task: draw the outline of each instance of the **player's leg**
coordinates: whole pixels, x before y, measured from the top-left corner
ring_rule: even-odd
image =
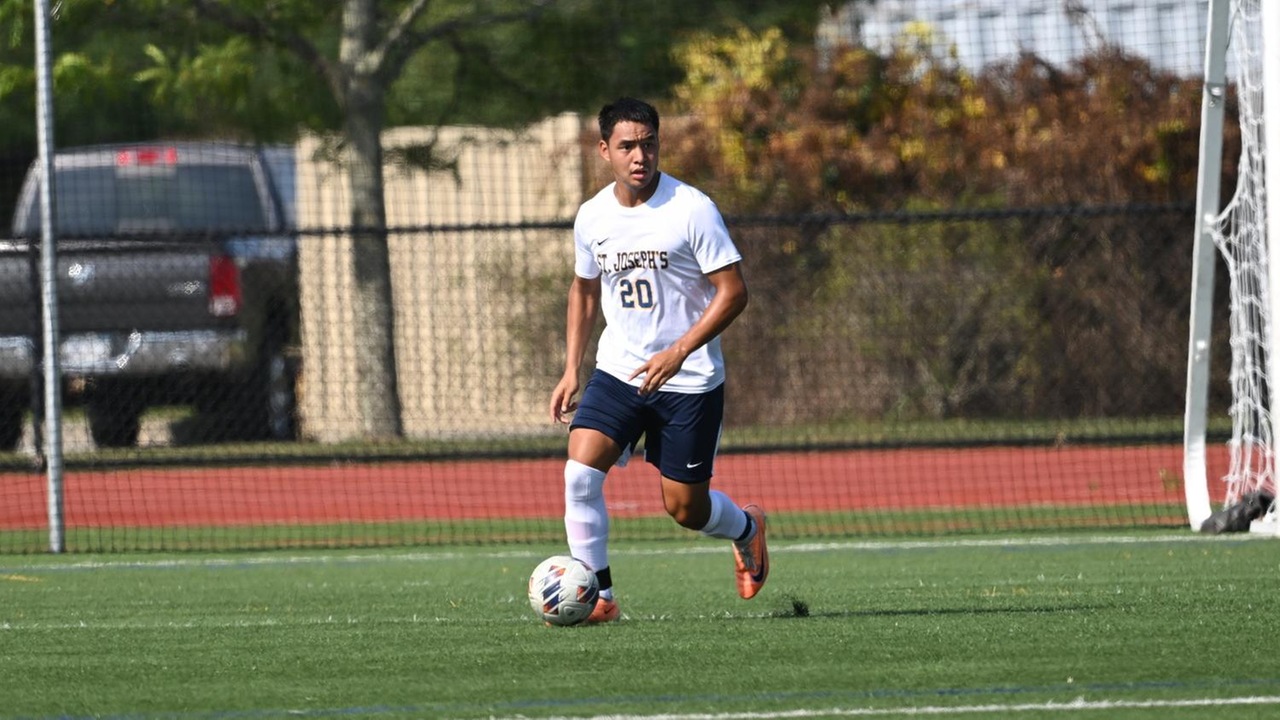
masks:
[[[600,594],[593,612],[587,619],[587,623],[602,623],[620,618],[620,610],[613,594],[613,585],[608,556],[609,521],[603,490],[606,472],[603,468],[609,468],[622,451],[613,440],[599,431],[579,427],[570,432],[570,458],[565,465],[565,506],[564,523],[570,554],[594,570],[600,587]]]
[[[660,427],[646,428],[646,458],[660,469],[663,475],[662,486],[664,506],[668,513],[678,524],[709,536],[733,541],[738,589],[741,596],[748,599],[757,594],[767,578],[769,564],[765,536],[765,515],[757,505],[739,506],[724,493],[710,488],[714,460],[718,449],[723,413],[724,394],[722,386],[704,394],[657,393],[651,405],[658,414]]]
[[[750,505],[740,508],[725,493],[711,489],[708,481],[691,483],[664,476],[662,480],[663,500],[668,513],[683,527],[699,531],[708,536],[733,541],[737,589],[741,597],[748,600],[756,595],[767,580],[769,565],[765,528],[766,518],[763,510],[756,505]]]
[[[635,442],[639,432],[638,404],[634,390],[617,379],[597,371],[589,380],[571,424],[567,461],[565,467],[565,510],[564,521],[570,553],[595,571],[601,587],[601,600],[589,623],[616,619],[619,614],[613,595],[613,585],[608,556],[609,521],[603,490],[606,473]]]
[[[569,456],[564,469],[565,511],[564,522],[570,553],[596,571],[603,595],[611,599],[612,589],[607,548],[609,532],[609,519],[603,490],[607,471],[621,454],[621,449],[611,438],[600,431],[584,427],[577,427],[570,431]]]

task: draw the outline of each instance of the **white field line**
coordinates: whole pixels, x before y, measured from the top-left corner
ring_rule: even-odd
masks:
[[[1280,705],[1280,696],[1256,696],[1252,697],[1203,698],[1163,700],[1086,700],[1082,697],[1067,703],[1052,702],[1036,703],[941,706],[878,708],[837,708],[788,710],[764,712],[662,714],[614,714],[603,716],[555,716],[541,720],[783,720],[797,718],[933,716],[974,714],[1040,712],[1051,711],[1076,712],[1123,709],[1144,709]],[[505,720],[528,720],[523,716],[513,716]]]
[[[393,552],[287,555],[271,551],[262,555],[213,558],[146,558],[135,560],[91,560],[64,562],[35,559],[0,567],[0,580],[7,574],[19,574],[26,571],[47,571],[120,569],[219,568],[262,566],[444,561],[466,558],[519,559],[540,557],[542,552],[530,549],[505,549],[488,552],[465,553],[452,551]],[[979,539],[969,538],[895,541],[844,541],[771,544],[770,552],[781,553],[862,551],[900,551],[957,548],[984,548],[1055,547],[1217,542],[1265,539],[1252,534],[1226,537],[1201,535],[1187,532],[1178,534],[1030,537]],[[706,547],[662,548],[612,548],[610,553],[622,556],[723,553],[723,545],[710,542]]]
[[[47,631],[51,632],[84,631],[124,631],[170,629],[181,630],[199,629],[208,630],[219,630],[327,626],[446,624],[478,624],[474,617],[463,621],[456,618],[415,614],[409,617],[379,617],[337,616],[284,618],[280,617],[266,617],[255,619],[217,620],[194,619],[157,622],[122,621],[118,622],[97,620],[85,621],[43,622],[22,622],[0,621],[0,633],[21,631],[28,632]],[[528,623],[527,617],[512,617],[484,624]]]

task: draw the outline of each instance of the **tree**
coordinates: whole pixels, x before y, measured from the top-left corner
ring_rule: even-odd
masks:
[[[859,46],[836,47],[821,55],[772,31],[702,32],[677,47],[687,78],[673,90],[677,109],[688,112],[687,124],[664,149],[664,167],[712,194],[730,216],[784,214],[797,220],[785,233],[772,226],[747,226],[735,236],[759,271],[752,279],[752,295],[762,298],[740,327],[751,362],[737,363],[755,397],[780,398],[808,378],[850,378],[842,396],[837,382],[823,384],[828,400],[787,409],[772,401],[751,419],[845,410],[877,417],[891,410],[919,417],[952,417],[1167,412],[1186,371],[1179,358],[1151,352],[1184,324],[1189,255],[1170,240],[1186,237],[1179,217],[1016,216],[1020,207],[1187,203],[1193,198],[1200,81],[1163,72],[1145,60],[1106,46],[1060,67],[1029,54],[970,73],[926,26],[914,27],[883,55]],[[883,224],[865,218],[878,213],[912,214],[953,208],[1012,209],[1007,217],[986,220]],[[830,355],[826,341],[832,334],[861,341]],[[1148,359],[1141,369],[1126,366],[1134,357]],[[910,336],[880,330],[910,326]],[[751,397],[732,398],[740,409]]]
[[[278,8],[294,8],[288,3],[263,5],[229,0],[194,0],[193,8],[201,16],[245,36],[296,55],[325,81],[342,114],[342,155],[351,203],[350,223],[354,246],[356,361],[364,435],[371,439],[391,439],[402,435],[401,411],[396,376],[392,296],[383,183],[383,157],[381,141],[388,90],[416,51],[435,40],[453,37],[477,27],[532,21],[551,1],[489,4],[469,11],[449,7],[433,17],[428,0],[401,3],[397,12],[389,12],[376,0],[343,0],[341,12],[341,37],[335,58],[311,38],[271,14]]]
[[[387,439],[401,434],[394,358],[380,135],[384,125],[465,122],[517,125],[556,111],[589,110],[619,93],[661,98],[682,72],[668,50],[681,36],[695,28],[716,27],[734,19],[754,26],[780,24],[799,37],[811,35],[822,2],[815,0],[779,5],[761,0],[687,0],[631,6],[600,0],[492,0],[345,0],[341,3],[316,3],[305,0],[147,0],[128,4],[109,0],[65,0],[58,5],[55,29],[57,108],[61,144],[174,136],[240,137],[255,141],[292,139],[300,127],[322,132],[339,131],[341,156],[347,168],[356,250],[358,363],[366,436]],[[0,19],[10,30],[0,51],[0,119],[13,120],[0,146],[32,147],[34,106],[26,102],[34,87],[28,27],[32,0],[0,0]],[[64,112],[79,99],[82,112]],[[432,163],[430,148],[416,158]]]

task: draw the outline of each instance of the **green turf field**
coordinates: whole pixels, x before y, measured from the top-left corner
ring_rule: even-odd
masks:
[[[625,620],[603,627],[547,628],[536,621],[523,594],[527,572],[558,545],[162,556],[153,554],[0,557],[0,718],[166,718],[170,719],[580,717],[700,719],[949,716],[969,718],[1276,718],[1280,710],[1280,541],[1245,537],[1209,538],[1163,530],[1122,536],[1064,535],[775,545],[771,583],[750,603],[735,597],[728,547],[710,540],[626,544],[614,549],[613,566]]]

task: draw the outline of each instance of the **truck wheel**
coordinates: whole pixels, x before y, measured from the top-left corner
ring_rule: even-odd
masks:
[[[10,401],[6,399],[0,407],[0,451],[8,452],[16,450],[21,439],[24,429],[24,415],[25,407],[15,401]]]
[[[213,418],[213,428],[207,436],[210,441],[245,440],[255,441],[262,440],[288,441],[297,439],[296,400],[297,365],[282,349],[280,344],[268,341],[264,344],[256,366],[239,380],[226,382],[211,389],[209,395],[196,406]]]
[[[91,437],[97,446],[114,448],[135,446],[138,442],[140,431],[140,418],[145,406],[135,398],[129,388],[115,388],[105,386],[96,388],[86,395],[86,412]]]
[[[277,440],[294,440],[297,436],[296,414],[297,410],[296,384],[297,374],[295,363],[282,352],[274,352],[266,358],[263,370],[263,399],[265,403],[263,410],[263,428],[268,439]]]

